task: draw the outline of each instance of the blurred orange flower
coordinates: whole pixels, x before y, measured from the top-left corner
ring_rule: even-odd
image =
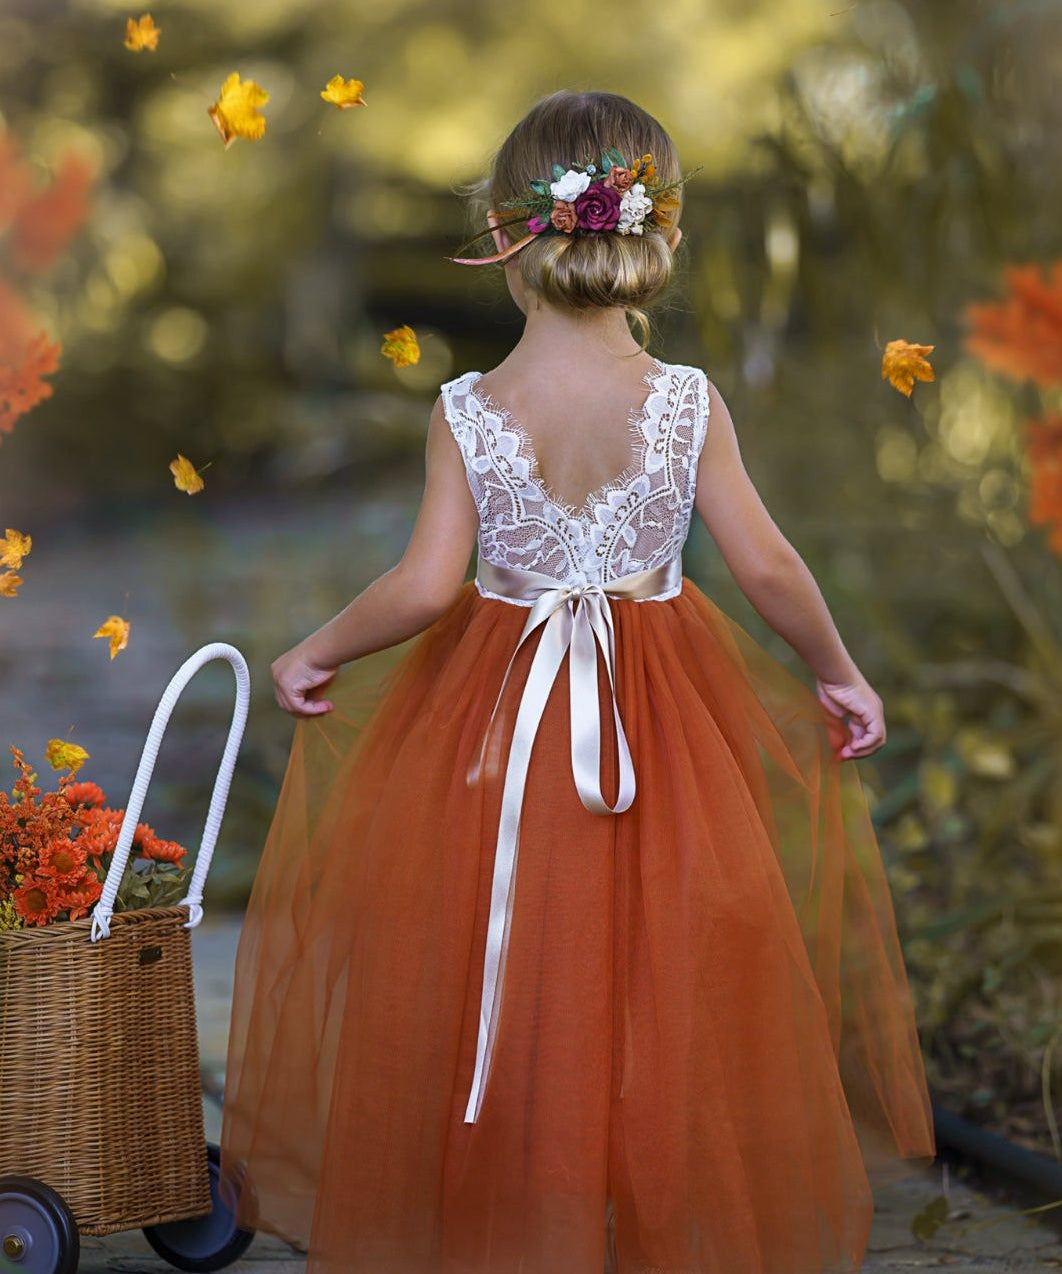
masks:
[[[10,365],[0,361],[0,434],[11,432],[16,421],[37,404],[52,395],[54,389],[42,379],[58,370],[60,345],[49,341],[43,330],[33,338],[23,352],[18,363]]]
[[[988,367],[1018,380],[1030,379],[1043,388],[1062,383],[1062,263],[1061,259],[1045,271],[1036,265],[1009,266],[1003,272],[1008,293],[1001,302],[966,305],[965,316],[969,329],[965,347]]]
[[[48,877],[33,875],[25,878],[11,894],[16,913],[22,920],[26,926],[41,926],[51,922],[62,909],[58,906],[54,884]]]
[[[1054,552],[1062,554],[1062,412],[1050,412],[1041,419],[1025,422],[1027,453],[1031,468],[1029,512],[1030,523],[1050,528],[1049,544]]]

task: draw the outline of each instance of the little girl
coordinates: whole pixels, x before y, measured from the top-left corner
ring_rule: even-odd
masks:
[[[456,261],[500,262],[526,327],[512,352],[490,372],[468,371],[444,384],[428,423],[424,498],[404,556],[342,611],[271,664],[278,704],[300,720],[239,942],[225,1099],[221,1162],[244,1225],[274,1232],[308,1251],[310,1274],[818,1274],[860,1268],[873,1211],[871,1185],[935,1157],[930,1104],[889,891],[859,776],[844,760],[870,755],[886,740],[881,701],[846,651],[810,572],[767,513],[743,467],[728,408],[701,368],[653,358],[631,333],[668,282],[679,239],[682,176],[672,141],[653,116],[618,94],[558,92],[538,103],[504,140],[480,192],[497,253]],[[682,573],[681,553],[695,508],[753,607],[808,663],[816,691],[790,674]],[[364,657],[417,638],[387,664]],[[476,544],[476,578],[464,579]]]

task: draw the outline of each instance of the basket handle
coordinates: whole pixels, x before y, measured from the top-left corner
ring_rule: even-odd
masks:
[[[100,897],[94,909],[90,936],[93,942],[109,935],[114,902],[121,882],[163,734],[174,706],[185,686],[202,666],[215,659],[225,659],[233,666],[236,682],[236,698],[232,720],[214,788],[188,892],[177,905],[189,905],[190,917],[183,927],[192,929],[203,919],[203,889],[222,819],[237,755],[247,718],[250,698],[250,679],[246,660],[237,648],[225,642],[212,642],[199,648],[177,670],[164,691],[154,715],[137,769],[117,842]]]

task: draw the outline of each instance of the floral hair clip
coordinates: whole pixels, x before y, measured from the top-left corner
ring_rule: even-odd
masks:
[[[591,161],[565,169],[559,164],[552,165],[553,180],[537,179],[530,182],[531,196],[505,201],[498,207],[520,209],[522,214],[497,223],[494,229],[527,221],[528,234],[499,253],[482,257],[450,257],[454,263],[479,265],[503,262],[539,236],[610,232],[641,235],[647,230],[660,232],[670,230],[679,205],[677,191],[700,167],[671,183],[659,182],[652,154],[646,153],[629,165],[616,148],[602,150],[599,165]],[[461,251],[493,230],[489,229],[473,237],[457,251]]]

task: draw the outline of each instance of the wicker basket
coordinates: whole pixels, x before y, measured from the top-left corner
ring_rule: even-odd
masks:
[[[103,891],[90,917],[0,934],[0,1175],[23,1174],[39,1179],[64,1198],[82,1234],[99,1235],[207,1214],[211,1211],[201,1093],[190,932],[202,919],[202,895],[249,707],[249,676],[245,659],[235,647],[221,642],[204,645],[181,666],[160,699],[142,754]],[[177,905],[112,913],[161,739],[175,701],[194,673],[215,657],[230,661],[236,676],[236,704],[187,896]]]

